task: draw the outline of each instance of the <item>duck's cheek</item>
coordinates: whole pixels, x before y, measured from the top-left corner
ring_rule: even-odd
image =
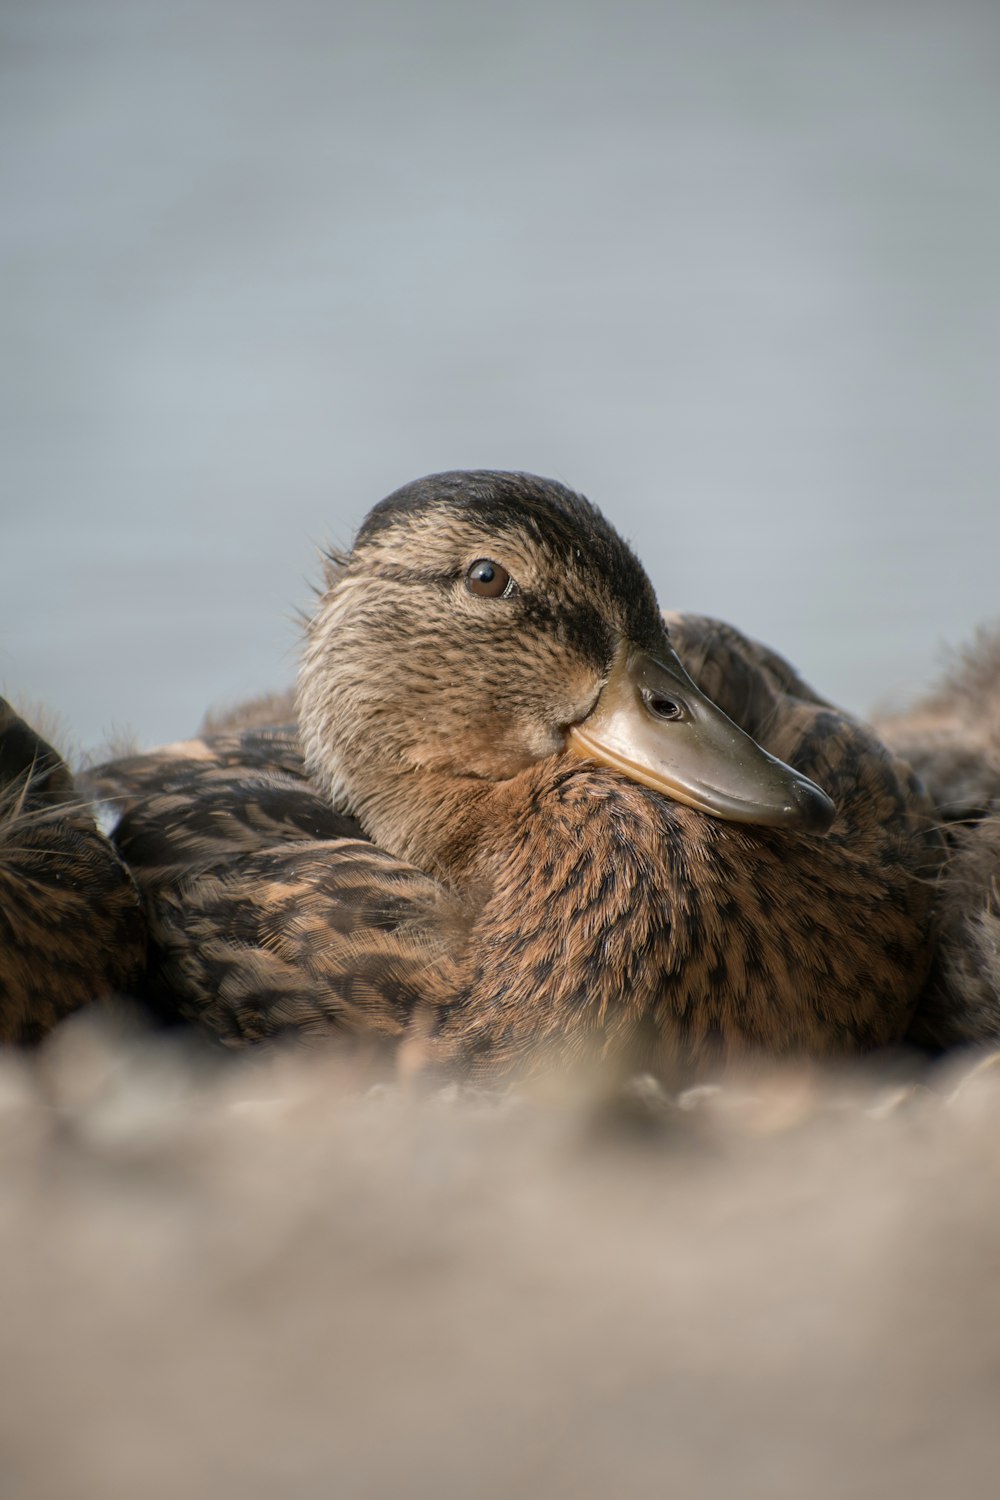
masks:
[[[461,732],[423,740],[409,748],[408,757],[415,767],[460,776],[472,776],[490,780],[505,780],[517,775],[538,761],[558,752],[563,746],[563,734],[558,728],[533,723],[529,725],[518,724],[515,720],[491,716],[479,724],[463,726]]]

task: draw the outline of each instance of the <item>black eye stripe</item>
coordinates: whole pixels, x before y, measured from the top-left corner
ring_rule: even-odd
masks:
[[[533,594],[522,596],[521,616],[525,624],[542,633],[550,635],[602,670],[609,666],[616,646],[617,635],[600,611],[588,603],[557,603]]]

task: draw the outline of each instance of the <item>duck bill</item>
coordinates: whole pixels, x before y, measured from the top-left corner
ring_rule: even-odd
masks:
[[[626,642],[591,714],[568,731],[567,747],[572,753],[608,767],[687,806],[729,821],[821,833],[828,831],[836,811],[833,802],[817,785],[764,750],[700,691],[669,647],[655,657]]]

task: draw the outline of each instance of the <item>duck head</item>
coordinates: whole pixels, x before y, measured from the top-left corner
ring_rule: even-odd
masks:
[[[704,813],[739,822],[819,833],[830,827],[835,806],[815,784],[762,749],[697,688],[672,646],[651,585],[636,557],[593,505],[557,483],[522,474],[478,471],[437,474],[406,485],[376,506],[364,520],[349,556],[335,560],[308,635],[297,688],[300,725],[309,772],[337,805],[351,809],[376,843],[420,863],[423,822],[414,809],[509,780],[541,760],[563,754],[603,765]]]

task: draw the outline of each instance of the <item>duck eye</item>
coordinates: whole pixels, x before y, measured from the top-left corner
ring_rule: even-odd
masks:
[[[491,598],[503,597],[514,591],[514,586],[510,576],[506,569],[492,560],[483,558],[472,563],[467,571],[466,578],[466,587],[472,593],[480,597]]]

